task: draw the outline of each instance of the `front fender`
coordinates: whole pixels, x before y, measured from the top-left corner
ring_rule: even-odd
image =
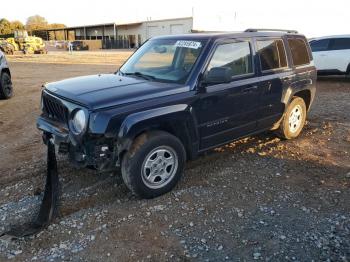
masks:
[[[198,131],[196,127],[196,118],[192,109],[188,104],[177,104],[148,110],[128,115],[121,124],[117,136],[116,134],[118,153],[120,153],[129,149],[135,137],[146,131],[154,129],[164,129],[164,127],[169,127],[175,134],[178,137],[185,143],[185,147],[191,156],[196,150],[195,148],[198,143]]]
[[[183,104],[179,105],[175,105],[158,108],[148,110],[132,114],[126,117],[121,126],[118,135],[118,139],[120,139],[129,136],[134,136],[137,131],[137,126],[143,125],[144,123],[146,127],[150,122],[154,122],[155,119],[160,117],[165,118],[170,121],[174,116],[174,114],[178,115],[186,111],[189,105]],[[147,123],[144,122],[147,120]]]

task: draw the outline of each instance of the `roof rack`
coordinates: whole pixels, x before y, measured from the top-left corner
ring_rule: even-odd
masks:
[[[293,33],[295,34],[299,32],[295,30],[276,29],[262,29],[250,28],[248,29],[247,29],[243,32],[252,32],[267,31],[285,32],[289,33]]]

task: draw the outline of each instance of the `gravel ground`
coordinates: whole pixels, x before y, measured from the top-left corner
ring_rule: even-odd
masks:
[[[0,260],[27,261],[186,261],[249,261],[253,260],[278,261],[350,261],[350,124],[350,80],[342,78],[323,78],[318,81],[318,92],[304,131],[298,139],[291,141],[282,141],[269,132],[256,136],[247,138],[214,150],[194,161],[188,162],[183,179],[172,192],[152,200],[140,200],[131,195],[120,178],[120,174],[100,173],[83,169],[76,170],[61,156],[58,161],[61,186],[60,216],[46,229],[34,236],[22,239],[12,240],[5,236],[0,238]],[[12,62],[11,66],[16,93],[13,99],[0,102],[0,235],[14,225],[30,221],[37,211],[42,197],[45,175],[45,148],[35,127],[35,119],[39,113],[40,85],[45,82],[77,75],[114,71],[115,66],[42,64]]]

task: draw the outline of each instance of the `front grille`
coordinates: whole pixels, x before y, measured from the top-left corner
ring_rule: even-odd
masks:
[[[60,101],[55,98],[48,95],[43,95],[43,102],[42,100],[43,106],[43,112],[45,116],[56,121],[64,123],[67,123],[68,117],[68,110]]]

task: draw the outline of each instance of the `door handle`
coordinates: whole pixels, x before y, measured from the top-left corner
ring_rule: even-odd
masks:
[[[292,79],[297,75],[294,74],[292,75],[287,76],[282,79],[284,81],[288,81]]]
[[[248,93],[253,92],[258,89],[258,86],[253,86],[243,89],[243,93]]]

